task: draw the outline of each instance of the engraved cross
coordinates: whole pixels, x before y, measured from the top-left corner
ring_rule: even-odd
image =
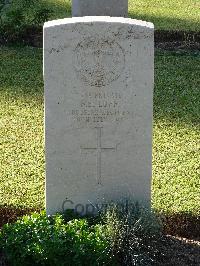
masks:
[[[85,150],[96,151],[96,157],[97,175],[97,183],[100,184],[101,184],[101,176],[102,178],[101,172],[102,160],[101,153],[104,151],[115,151],[116,149],[116,147],[102,147],[101,139],[102,135],[102,129],[101,127],[97,127],[96,130],[96,139],[97,143],[96,147],[81,147],[81,150]]]

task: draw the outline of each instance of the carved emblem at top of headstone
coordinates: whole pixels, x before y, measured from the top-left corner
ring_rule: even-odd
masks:
[[[108,39],[101,39],[89,38],[83,40],[79,42],[75,49],[74,58],[74,66],[79,78],[84,82],[92,86],[100,87],[105,86],[118,79],[122,72],[125,64],[125,57],[124,52],[120,45],[116,42],[107,40]]]

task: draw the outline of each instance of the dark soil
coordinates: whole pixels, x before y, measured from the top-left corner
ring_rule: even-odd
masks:
[[[195,266],[200,265],[200,238],[198,242],[198,240],[192,240],[184,238],[180,238],[168,235],[165,235],[159,243],[158,262],[154,265],[163,266]]]
[[[10,206],[5,205],[1,206],[0,207],[0,229],[4,224],[9,223],[15,222],[18,218],[28,214],[30,214],[34,212],[38,212],[42,210],[41,209],[37,209],[23,208],[18,208],[14,206]],[[0,265],[1,266],[1,263]]]
[[[200,241],[200,216],[195,216],[188,213],[176,213],[178,214],[164,215],[161,217],[162,221],[164,234],[182,237],[193,239],[199,239]]]
[[[196,32],[178,31],[156,30],[155,33],[155,47],[167,50],[200,50],[200,32]],[[5,35],[0,34],[0,44],[4,45],[15,44],[26,45],[36,47],[42,47],[43,45],[43,35],[42,28],[40,27],[28,27],[24,29],[24,31],[17,34],[16,33],[12,33]]]
[[[200,42],[200,32],[190,31],[184,31],[166,30],[155,30],[155,42],[175,42],[173,41],[182,42]]]
[[[168,42],[159,42],[155,43],[155,47],[159,49],[173,51],[187,50],[194,51],[200,51],[200,42],[191,42],[193,41],[187,42],[175,41],[172,41]]]

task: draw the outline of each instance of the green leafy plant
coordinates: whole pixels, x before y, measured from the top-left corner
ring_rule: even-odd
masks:
[[[30,216],[25,216],[13,224],[5,224],[0,233],[0,247],[3,251],[10,264],[16,266],[21,265],[25,266],[32,265],[56,265],[66,266],[75,265],[89,265],[93,266],[98,265],[154,265],[156,258],[156,242],[160,237],[161,227],[157,219],[153,213],[140,206],[136,203],[129,201],[128,205],[124,204],[108,204],[105,210],[99,216],[95,217],[82,218],[71,211],[67,211],[62,215],[58,214],[47,218],[45,211],[40,214],[35,213]]]
[[[0,234],[0,248],[2,248],[6,255],[10,264],[13,265],[63,265],[103,265],[109,262],[112,266],[112,258],[110,252],[109,244],[105,232],[105,226],[98,224],[89,226],[89,225],[86,219],[76,219],[66,222],[65,221],[62,215],[56,215],[48,218],[44,212],[40,214],[33,214],[30,216],[25,216],[13,224],[8,224],[4,226]]]

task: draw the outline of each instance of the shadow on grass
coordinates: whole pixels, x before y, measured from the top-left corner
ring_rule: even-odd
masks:
[[[167,30],[179,31],[181,30],[187,32],[199,32],[200,30],[199,24],[198,21],[192,21],[188,19],[182,19],[171,17],[163,16],[159,16],[153,15],[146,13],[147,14],[141,13],[136,13],[133,11],[129,11],[129,17],[133,19],[143,20],[148,22],[152,22],[154,24],[155,28],[155,30]]]

